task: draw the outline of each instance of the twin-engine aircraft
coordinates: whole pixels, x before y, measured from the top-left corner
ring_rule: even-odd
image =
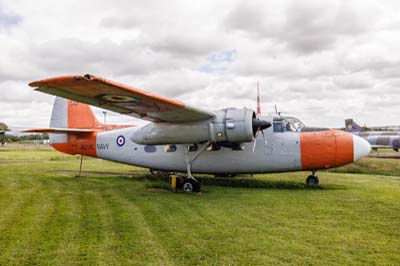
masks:
[[[312,171],[306,182],[308,186],[316,186],[320,181],[315,174],[317,170],[346,165],[367,155],[371,146],[362,138],[340,130],[307,127],[296,118],[279,116],[271,117],[258,117],[253,110],[245,108],[241,109],[231,108],[215,111],[209,111],[189,106],[179,101],[169,99],[99,77],[87,74],[83,76],[63,76],[33,82],[28,85],[39,91],[57,96],[54,105],[49,128],[32,129],[28,132],[49,132],[51,144],[55,149],[68,154],[80,154],[163,171],[180,172],[188,172],[183,182],[183,189],[187,192],[200,192],[200,183],[191,173],[225,174],[285,172],[290,171]],[[140,118],[152,122],[141,127],[129,126],[106,125],[99,122],[87,104],[92,105],[119,113]]]

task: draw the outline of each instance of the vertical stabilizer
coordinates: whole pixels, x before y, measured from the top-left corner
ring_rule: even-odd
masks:
[[[53,106],[53,108],[50,123],[50,127],[53,128],[67,128],[68,126],[68,106],[67,104],[68,100],[58,97],[56,97]]]
[[[351,132],[359,132],[364,131],[363,127],[359,126],[353,119],[346,119],[345,122],[346,131]]]
[[[88,105],[65,99],[60,97],[56,97],[54,102],[53,107],[50,123],[50,128],[67,129],[67,128],[78,129],[97,129],[103,126],[96,118],[92,110]],[[49,133],[50,144],[64,143],[68,143],[68,133],[57,133],[55,134]]]
[[[93,129],[102,127],[102,125],[96,118],[93,112],[89,106],[85,104],[79,103],[75,101],[64,99],[57,96],[54,102],[52,114],[50,123],[50,127],[55,128],[65,128],[88,129]]]
[[[93,129],[100,128],[103,126],[96,118],[92,110],[88,105],[76,102],[77,101],[68,100],[68,128],[87,129]]]

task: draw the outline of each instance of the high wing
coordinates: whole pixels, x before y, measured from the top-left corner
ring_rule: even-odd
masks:
[[[146,92],[132,87],[91,75],[87,74],[83,76],[64,76],[31,82],[29,85],[39,91],[95,106],[113,111],[122,114],[129,115],[154,122],[187,122],[205,120],[214,117],[214,113],[191,107],[179,101],[173,100]]]

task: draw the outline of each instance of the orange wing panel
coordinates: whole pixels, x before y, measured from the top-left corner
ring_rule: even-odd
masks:
[[[91,97],[95,97],[99,95],[108,95],[110,100],[114,100],[116,102],[128,102],[128,100],[134,100],[129,98],[133,94],[137,96],[136,100],[141,100],[145,102],[153,102],[155,101],[161,104],[167,104],[168,108],[172,106],[180,108],[186,106],[181,102],[156,95],[119,83],[91,75],[79,76],[70,76],[64,76],[52,78],[36,81],[29,83],[29,86],[34,87],[55,87],[67,90],[83,96]],[[113,98],[110,96],[117,96],[121,96],[121,98],[117,97]],[[123,98],[124,96],[128,98]]]
[[[96,106],[120,113],[136,116],[140,118],[152,121],[181,122],[202,120],[210,118],[215,114],[195,108],[188,107],[184,103],[146,92],[139,89],[91,75],[77,76],[64,76],[36,81],[30,83],[30,87],[37,87],[37,90],[76,101]]]
[[[110,104],[119,107],[128,111],[132,111],[143,114],[149,112],[163,112],[185,107],[183,103],[146,92],[132,87],[91,75],[86,75],[84,76],[64,76],[31,82],[29,85],[33,87],[38,87],[53,88],[64,91],[64,92],[86,98],[91,98],[96,100],[102,104]]]

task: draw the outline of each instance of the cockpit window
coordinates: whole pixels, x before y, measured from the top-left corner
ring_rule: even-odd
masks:
[[[273,120],[273,131],[276,132],[298,132],[305,126],[299,119],[292,117],[275,117]]]

